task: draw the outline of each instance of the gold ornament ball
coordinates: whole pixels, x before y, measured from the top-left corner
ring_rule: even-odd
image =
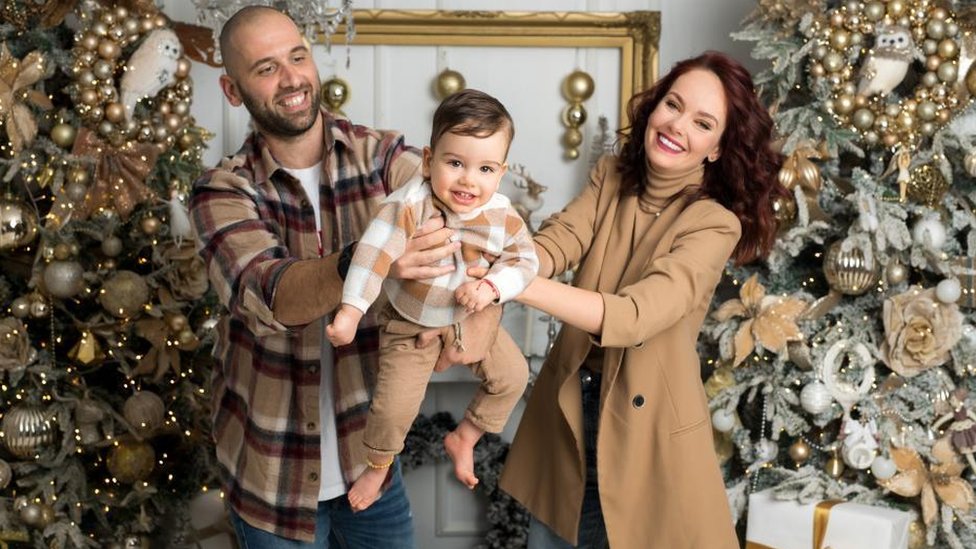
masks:
[[[50,262],[45,268],[43,272],[43,283],[45,288],[50,295],[57,298],[64,299],[70,298],[78,294],[83,289],[84,281],[83,277],[84,269],[80,264],[75,261],[62,261],[56,260]]]
[[[100,41],[98,45],[98,54],[104,59],[109,60],[113,60],[117,58],[121,55],[121,48],[117,42],[106,39]]]
[[[129,441],[125,440],[117,443],[110,451],[106,461],[108,469],[115,479],[122,483],[131,484],[137,481],[147,479],[154,467],[155,457],[155,451],[151,445],[143,441]]]
[[[971,64],[966,73],[964,81],[966,89],[971,96],[976,96],[976,63]]]
[[[568,128],[563,135],[563,143],[565,147],[574,149],[582,144],[583,140],[582,132],[575,128]]]
[[[81,166],[77,166],[70,169],[67,177],[69,182],[83,185],[87,185],[89,181],[89,173],[87,169]]]
[[[457,71],[450,69],[446,69],[438,74],[434,83],[434,92],[436,97],[441,100],[466,88],[466,81],[462,74]]]
[[[29,527],[42,530],[50,524],[54,519],[54,511],[52,507],[46,504],[33,502],[29,502],[20,508],[19,515],[22,522]]]
[[[863,251],[855,248],[845,252],[842,248],[842,242],[838,241],[831,245],[824,257],[823,268],[826,280],[831,288],[846,295],[861,295],[867,292],[876,282],[878,275],[878,270],[876,262],[873,268],[868,268]]]
[[[102,240],[101,247],[102,253],[109,257],[115,257],[119,255],[123,248],[123,243],[119,237],[112,235]]]
[[[931,164],[924,164],[911,171],[907,192],[909,198],[916,202],[924,204],[930,207],[936,207],[941,203],[943,198],[949,187],[949,183],[938,168]]]
[[[52,127],[50,134],[52,141],[59,146],[66,149],[72,146],[76,136],[77,132],[75,127],[66,123],[59,123]]]
[[[191,68],[191,63],[186,57],[181,57],[177,62],[177,68],[175,74],[178,78],[184,78],[188,76],[190,72]]]
[[[33,459],[37,453],[51,445],[55,439],[54,418],[44,409],[38,406],[30,404],[19,404],[6,411],[0,424],[3,435],[3,442],[10,454],[22,460]]]
[[[583,71],[576,70],[564,79],[563,86],[563,93],[566,99],[575,102],[582,102],[589,98],[593,93],[595,86],[593,79],[589,74]]]
[[[50,307],[47,302],[42,299],[38,299],[31,302],[30,307],[30,313],[31,317],[36,318],[43,318],[47,316],[50,312]]]
[[[773,215],[776,220],[781,231],[788,229],[792,225],[796,218],[797,212],[797,204],[794,196],[790,194],[791,195],[775,198],[772,204]]]
[[[186,347],[194,343],[197,339],[194,332],[190,328],[185,328],[178,333],[177,337],[177,341],[181,347]]]
[[[150,215],[143,218],[140,222],[140,227],[144,234],[151,236],[154,235],[159,231],[161,227],[161,223],[159,219],[154,216]]]
[[[85,50],[92,51],[96,50],[100,44],[98,36],[92,33],[85,33],[78,42],[81,48]]]
[[[343,104],[347,102],[349,98],[349,86],[344,80],[334,77],[322,83],[321,90],[321,94],[322,100],[331,112],[339,112]]]
[[[10,313],[15,317],[21,319],[25,318],[30,314],[31,302],[27,296],[20,296],[12,301],[10,305]]]
[[[584,106],[580,103],[574,103],[569,105],[564,109],[562,118],[565,125],[576,128],[583,125],[587,119],[587,112]]]
[[[65,194],[69,200],[77,204],[82,202],[86,197],[88,190],[86,185],[73,182],[68,182],[64,187]]]
[[[885,275],[887,282],[891,285],[897,285],[908,279],[908,270],[906,266],[897,259],[890,260],[885,269]]]
[[[135,272],[123,270],[115,273],[103,284],[99,297],[99,301],[104,309],[117,318],[128,318],[135,315],[141,311],[150,298],[150,289],[145,279]]]
[[[38,219],[32,208],[23,202],[5,198],[0,198],[0,251],[12,250],[26,245],[34,241],[38,233],[39,224]]]
[[[916,520],[909,524],[909,532],[908,549],[923,549],[927,547],[926,534],[926,529],[923,522],[919,520]]]
[[[117,102],[111,102],[105,105],[105,119],[116,124],[125,120],[125,111],[123,105]]]
[[[801,465],[809,459],[811,455],[811,447],[802,439],[798,439],[789,447],[788,452],[790,457],[797,465]]]
[[[167,324],[172,333],[178,333],[185,328],[188,324],[188,320],[186,316],[181,314],[175,314],[167,318]]]
[[[54,257],[56,260],[63,261],[69,259],[71,256],[71,246],[64,242],[61,242],[54,246]]]
[[[835,454],[830,457],[825,464],[824,468],[828,475],[835,479],[840,478],[844,472],[845,468],[844,462]]]

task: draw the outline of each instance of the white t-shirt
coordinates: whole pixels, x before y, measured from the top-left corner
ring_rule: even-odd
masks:
[[[333,348],[324,333],[324,322],[323,324],[321,359],[321,375],[319,399],[320,413],[319,421],[321,437],[320,446],[321,450],[321,482],[318,500],[323,501],[339,497],[347,492],[340,465],[333,392]],[[317,231],[321,235],[321,221],[320,186],[322,175],[321,162],[309,168],[297,169],[283,168],[290,174],[299,180],[315,212]]]

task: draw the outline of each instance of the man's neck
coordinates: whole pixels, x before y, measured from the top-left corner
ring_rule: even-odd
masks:
[[[269,149],[277,162],[284,167],[295,169],[307,168],[321,162],[325,145],[323,135],[323,117],[320,113],[312,127],[301,135],[293,137],[286,137],[271,135],[262,132]]]

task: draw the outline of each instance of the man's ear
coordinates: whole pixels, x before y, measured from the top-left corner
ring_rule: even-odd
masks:
[[[223,73],[219,78],[219,84],[223,93],[231,105],[235,107],[240,106],[243,102],[237,83],[229,76]]]

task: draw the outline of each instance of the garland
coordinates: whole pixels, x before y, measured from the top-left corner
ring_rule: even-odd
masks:
[[[498,436],[490,433],[482,437],[474,450],[475,474],[479,479],[478,490],[484,490],[489,500],[487,514],[489,528],[479,549],[503,549],[526,546],[529,518],[528,512],[516,501],[498,488],[498,480],[510,446]],[[404,451],[399,456],[405,472],[425,465],[446,462],[448,458],[443,447],[443,440],[446,434],[456,428],[457,424],[449,412],[439,412],[430,417],[422,415],[418,416],[406,438]]]

